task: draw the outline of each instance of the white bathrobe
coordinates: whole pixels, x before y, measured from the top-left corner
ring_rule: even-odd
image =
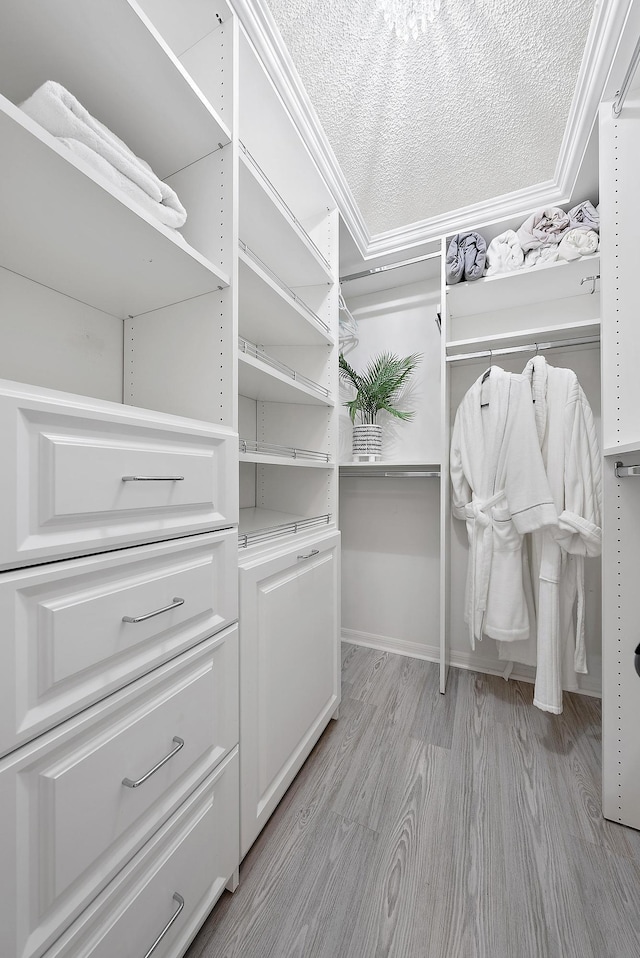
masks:
[[[537,639],[518,646],[499,643],[499,657],[536,665],[535,706],[558,715],[562,710],[562,688],[577,689],[576,674],[587,673],[584,626],[584,556],[599,556],[601,549],[601,509],[602,487],[600,454],[593,414],[575,373],[571,370],[552,367],[539,355],[526,365],[524,373],[531,385],[538,437],[550,487],[559,518],[557,528],[535,533],[531,545],[531,566],[537,610]],[[575,628],[573,624],[573,613],[577,603]]]
[[[485,382],[481,376],[463,398],[456,415],[451,446],[452,507],[455,517],[466,521],[470,549],[465,600],[465,620],[468,624],[471,647],[485,635],[507,642],[526,639],[531,628],[523,574],[523,534],[557,523],[557,514],[546,477],[537,435],[529,382],[522,376],[508,373],[493,365]]]

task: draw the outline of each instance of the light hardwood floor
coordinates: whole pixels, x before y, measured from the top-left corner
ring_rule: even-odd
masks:
[[[332,721],[241,867],[241,884],[233,896],[226,891],[187,952],[187,958],[640,958],[640,833],[602,820],[600,812],[600,702],[583,696],[565,695],[564,714],[552,717],[533,708],[531,685],[451,669],[447,696],[439,696],[437,667],[433,664],[345,644],[343,648],[343,702],[338,722]]]

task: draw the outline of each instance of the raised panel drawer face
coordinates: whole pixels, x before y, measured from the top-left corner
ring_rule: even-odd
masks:
[[[203,535],[0,574],[0,619],[5,640],[2,672],[0,676],[0,755],[5,753],[232,623],[237,617],[237,539],[234,530]],[[125,617],[142,619],[137,622],[124,622]]]
[[[175,914],[175,920],[154,952],[154,958],[169,958],[181,953],[222,892],[238,863],[238,756],[236,750],[197,790],[57,942],[47,953],[48,958],[142,958]]]
[[[107,403],[84,404],[74,397],[43,390],[32,393],[0,386],[0,438],[6,463],[17,463],[0,478],[0,568],[9,568],[68,555],[100,551],[139,540],[164,538],[233,525],[237,520],[237,494],[233,480],[238,447],[230,430]]]
[[[0,926],[6,939],[6,954],[26,958],[39,957],[237,743],[238,738],[237,701],[238,662],[236,626],[190,651],[0,761],[0,847],[3,851],[4,892],[0,904]]]

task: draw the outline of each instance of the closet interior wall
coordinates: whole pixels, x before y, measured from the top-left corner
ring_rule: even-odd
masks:
[[[438,471],[440,467],[439,401],[440,379],[439,334],[435,319],[440,304],[439,257],[411,268],[412,282],[406,283],[407,269],[399,269],[344,283],[341,291],[357,325],[357,336],[342,347],[347,359],[359,372],[374,355],[387,350],[402,356],[419,351],[423,357],[399,406],[416,411],[410,423],[380,416],[383,432],[383,462],[351,468],[360,476],[350,476],[347,464],[352,464],[350,417],[342,405],[340,415],[340,460],[343,465],[340,486],[340,524],[342,535],[342,635],[345,640],[436,660],[439,656],[439,478],[396,478],[380,476],[362,477],[362,472],[421,465],[421,471]],[[351,396],[344,385],[341,390],[341,403]],[[423,277],[415,283],[415,273]]]

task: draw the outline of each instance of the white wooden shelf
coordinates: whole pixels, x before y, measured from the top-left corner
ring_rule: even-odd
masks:
[[[375,462],[341,462],[339,466],[340,473],[348,473],[349,471],[372,470],[381,470],[432,471],[436,471],[440,470],[440,463],[419,461],[413,460],[408,461],[386,460],[382,460]]]
[[[640,453],[640,437],[637,440],[625,443],[622,443],[610,446],[604,448],[604,456],[618,456],[628,454]]]
[[[599,273],[599,253],[570,262],[561,261],[482,278],[472,282],[464,282],[447,287],[448,308],[451,318],[457,318],[494,311],[505,310],[540,302],[554,301],[569,297],[591,294],[592,285],[589,281],[581,285],[581,280]]]
[[[449,341],[446,346],[448,354],[468,352],[472,353],[484,350],[503,348],[518,345],[534,344],[538,342],[551,342],[575,338],[599,336],[600,332],[600,320],[587,320],[583,322],[576,322],[559,325],[551,325],[525,329],[507,333],[490,334],[483,336]]]
[[[298,297],[274,276],[270,275],[266,267],[258,262],[248,249],[239,249],[239,328],[242,335],[263,345],[334,345],[328,326]]]
[[[228,286],[229,277],[194,249],[175,231],[164,226],[109,184],[4,97],[0,96],[0,177],[10,188],[4,192],[2,231],[0,241],[0,265],[87,304],[120,317],[133,316]]]
[[[252,344],[240,339],[238,359],[239,393],[243,396],[261,401],[310,405],[333,406],[334,404],[327,390],[304,377],[299,377],[295,370],[275,360]]]
[[[330,456],[326,453],[294,447],[240,438],[239,443],[239,462],[251,462],[261,464],[291,465],[296,467],[317,468],[334,468]]]
[[[245,548],[251,545],[314,528],[328,525],[331,521],[331,515],[327,514],[320,516],[309,517],[272,510],[257,508],[241,508],[239,514],[238,537],[239,547]]]
[[[240,239],[288,285],[299,286],[331,284],[333,279],[329,264],[313,242],[304,228],[296,219],[254,160],[247,152],[241,152],[239,185],[240,193]]]
[[[113,131],[163,179],[230,142],[230,131],[134,0],[112,0],[108,3],[88,3],[84,0],[62,0],[38,5],[37,16],[33,4],[19,0],[5,0],[2,11],[4,27],[0,33],[0,91],[15,103],[21,102],[45,81],[53,79],[65,86],[93,115]]]

